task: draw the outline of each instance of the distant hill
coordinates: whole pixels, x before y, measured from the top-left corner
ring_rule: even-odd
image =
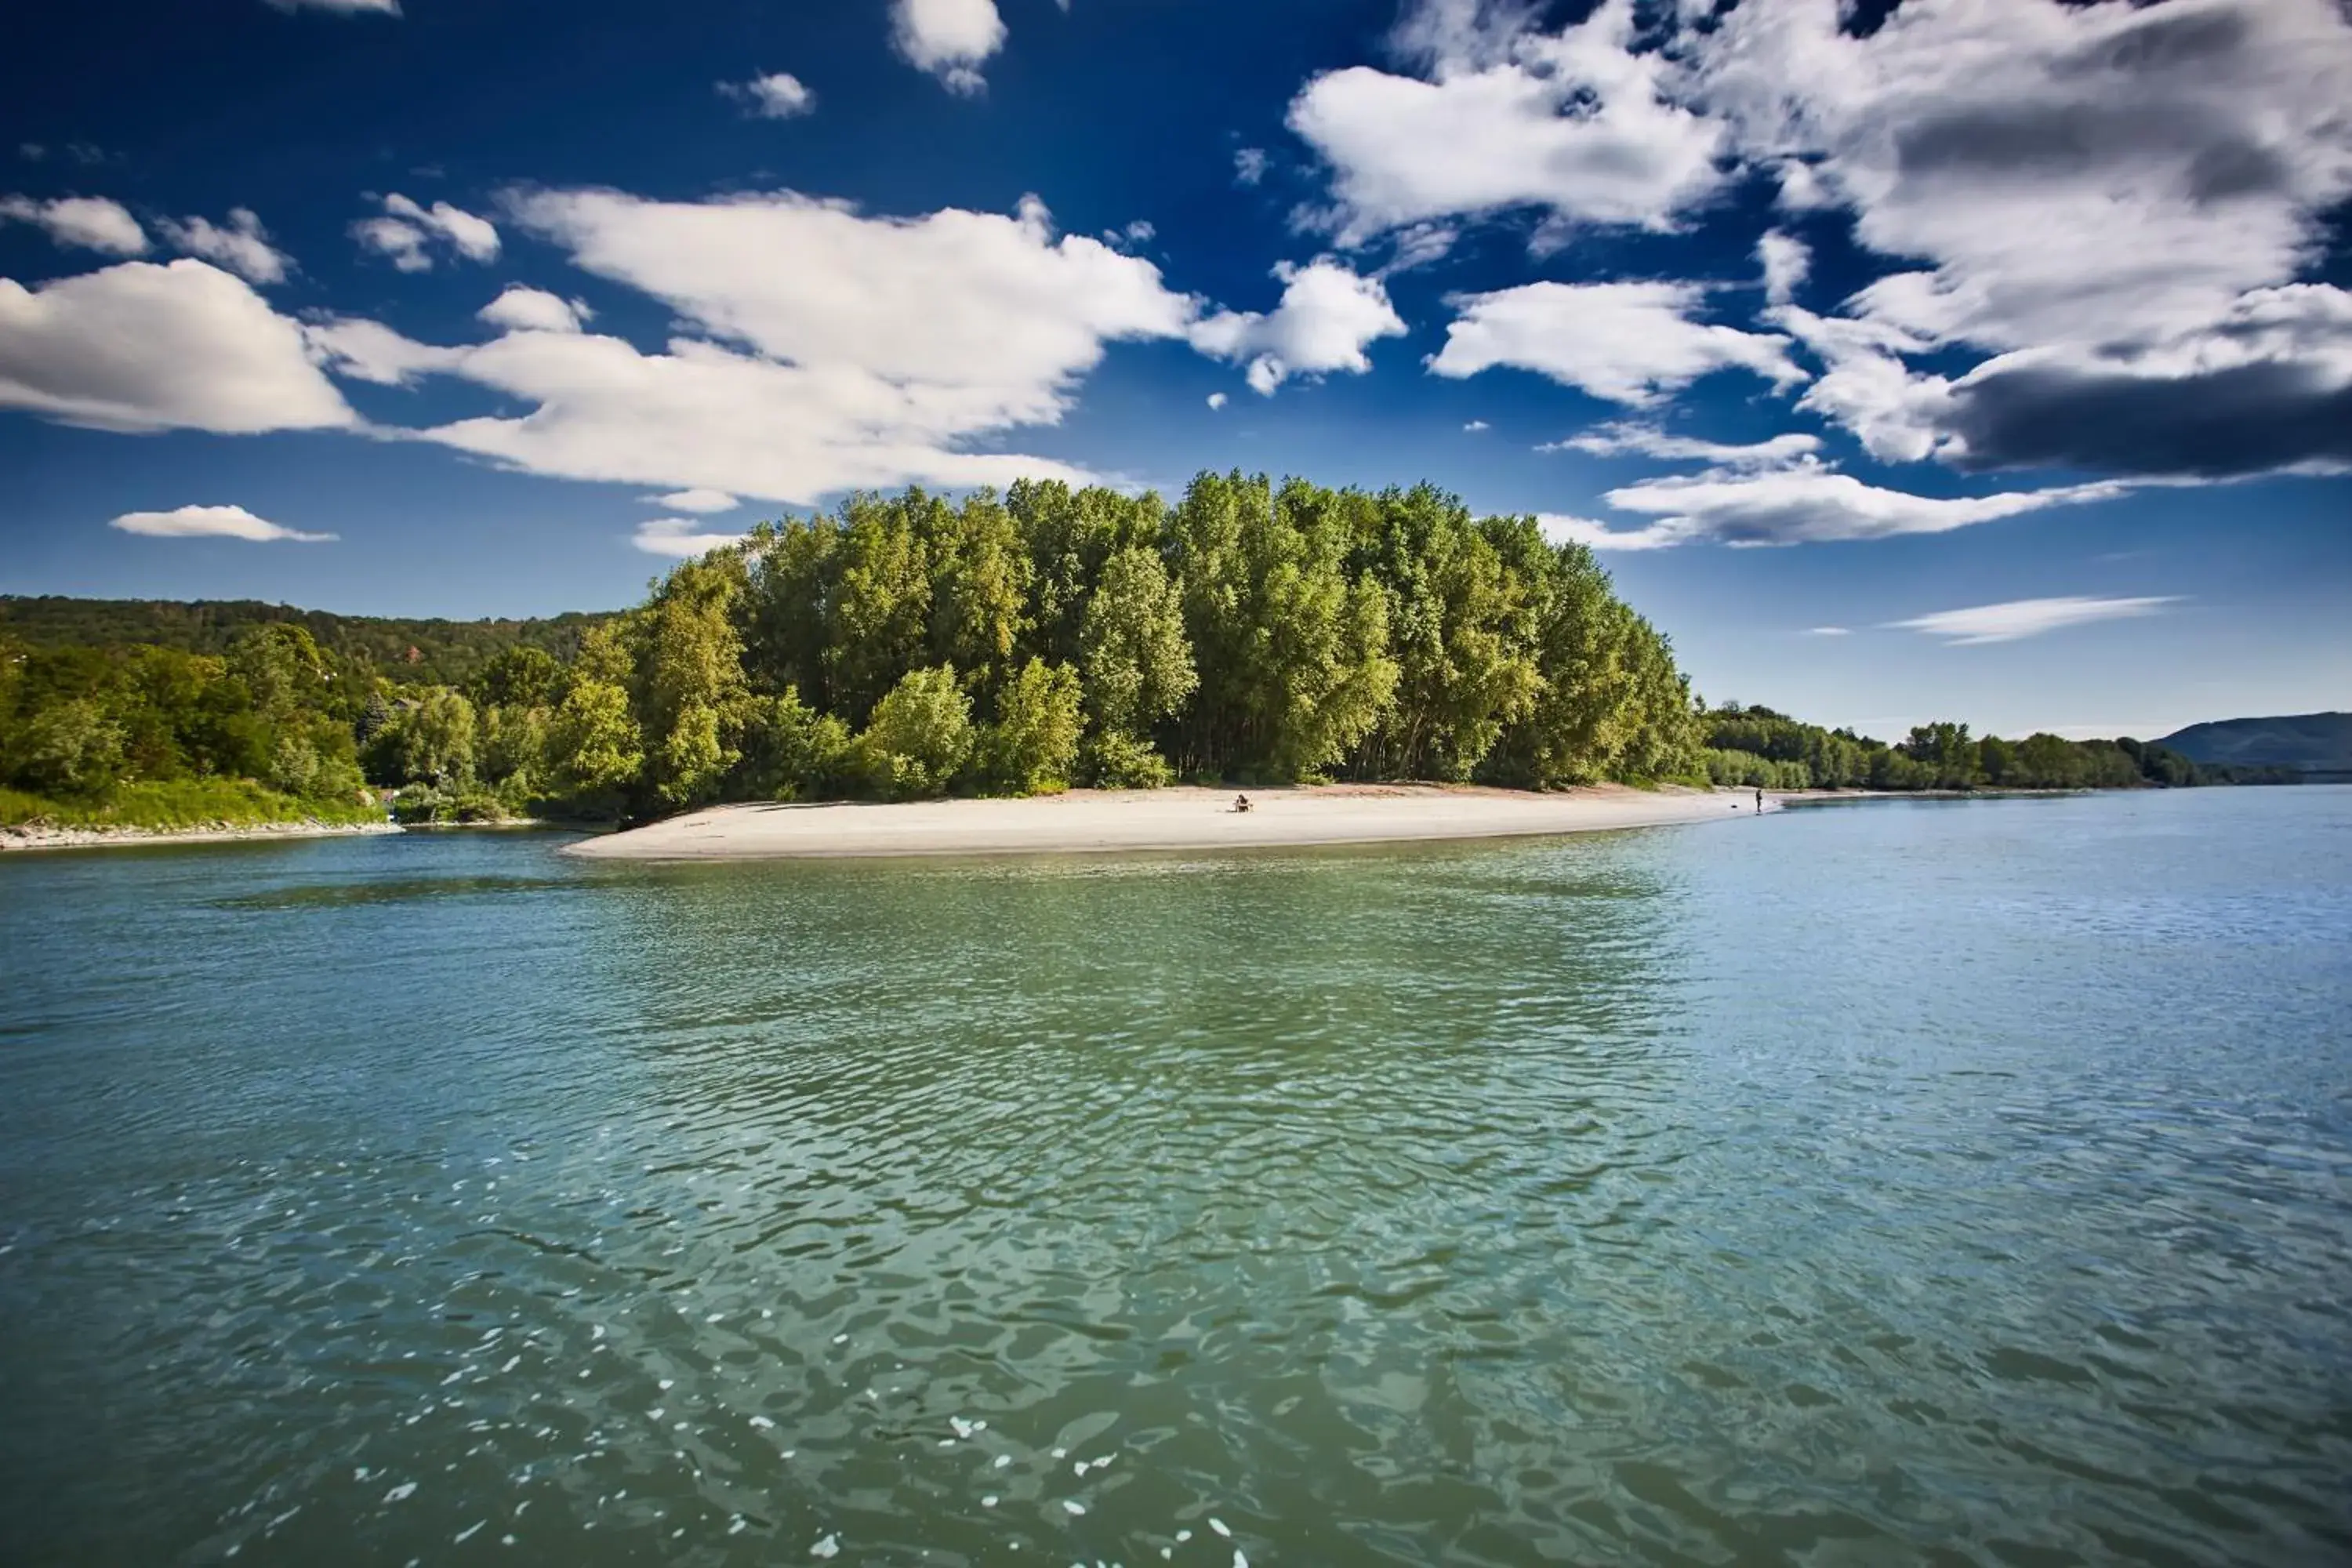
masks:
[[[2265,766],[2288,767],[2308,773],[2352,775],[2352,712],[2328,712],[2305,715],[2237,719],[2200,723],[2162,738],[2158,743],[2200,763],[2253,767]]]
[[[538,647],[563,660],[572,658],[585,629],[610,616],[573,612],[549,618],[462,621],[343,616],[254,601],[155,601],[0,595],[0,632],[37,647],[145,643],[200,653],[222,653],[240,630],[254,624],[289,622],[307,626],[317,644],[342,659],[365,662],[399,681],[458,685],[499,650],[520,644]]]

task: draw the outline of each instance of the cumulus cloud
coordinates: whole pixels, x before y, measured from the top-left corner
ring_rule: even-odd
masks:
[[[1743,368],[1782,386],[1805,379],[1805,374],[1788,356],[1789,339],[1693,321],[1706,297],[1701,285],[1679,282],[1537,283],[1488,293],[1457,297],[1445,346],[1429,363],[1438,375],[1461,379],[1500,365],[1530,370],[1602,399],[1635,405],[1646,405],[1717,369]]]
[[[1406,332],[1379,279],[1361,277],[1336,259],[1320,258],[1302,268],[1283,262],[1273,272],[1286,285],[1281,300],[1272,313],[1221,311],[1192,325],[1189,339],[1197,351],[1232,363],[1247,363],[1246,383],[1262,395],[1270,395],[1288,376],[1340,372],[1361,374],[1371,368],[1365,348],[1378,338]]]
[[[777,72],[759,76],[742,83],[721,82],[718,90],[743,104],[748,113],[757,118],[785,120],[812,113],[816,106],[815,94],[790,72]]]
[[[1244,147],[1236,150],[1234,156],[1235,178],[1237,184],[1244,186],[1255,186],[1261,183],[1269,167],[1269,155],[1265,150],[1254,147]]]
[[[1288,109],[1288,127],[1315,149],[1330,171],[1333,204],[1308,219],[1349,247],[1417,221],[1535,208],[1560,225],[1616,225],[1663,230],[1721,185],[1722,126],[1669,100],[1675,64],[1658,50],[1638,47],[1633,0],[1606,0],[1583,22],[1554,33],[1518,29],[1519,12],[1476,9],[1464,0],[1433,0],[1408,19],[1403,41],[1426,67],[1420,76],[1356,67],[1320,75],[1304,86]]]
[[[584,479],[687,487],[805,504],[846,489],[918,482],[958,488],[1034,476],[1086,480],[1069,463],[973,447],[1009,427],[1056,422],[1110,342],[1184,336],[1199,303],[1166,289],[1155,266],[1082,236],[1055,237],[1044,207],[1030,200],[1013,216],[950,209],[911,219],[864,216],[850,207],[787,193],[691,203],[659,203],[604,190],[518,195],[509,210],[524,227],[566,248],[582,268],[664,300],[680,321],[662,353],[591,332],[513,330],[488,343],[442,346],[414,342],[374,322],[331,321],[311,329],[312,348],[343,374],[391,383],[445,374],[500,393],[526,407],[409,432],[527,470]]]
[[[136,218],[121,204],[107,198],[76,196],[40,201],[17,195],[0,198],[0,219],[26,222],[42,228],[57,245],[97,250],[114,257],[143,256],[150,247],[150,240]]]
[[[1209,394],[1206,399],[1207,406],[1213,411],[1224,408],[1229,401],[1227,394],[1221,391]]]
[[[2178,595],[2108,598],[2069,596],[2029,599],[1945,611],[1885,624],[1892,628],[1913,630],[1944,638],[1958,646],[2009,642],[2079,626],[2157,614],[2183,600]]]
[[[551,292],[518,285],[509,287],[495,300],[478,313],[479,321],[512,330],[567,332],[578,331],[593,313],[576,301],[568,301]]]
[[[164,265],[131,261],[29,289],[0,278],[0,407],[22,408],[68,423],[127,431],[191,428],[229,434],[354,426],[357,417],[310,358],[302,327],[276,312],[243,280],[205,262],[184,258]]]
[[[433,252],[436,247],[448,249],[467,259],[478,262],[494,261],[500,250],[499,232],[490,222],[446,202],[436,202],[428,209],[397,192],[381,197],[382,216],[361,220],[352,226],[352,235],[364,248],[388,258],[398,270],[409,273],[428,270],[434,266]]]
[[[649,520],[637,525],[631,541],[639,551],[665,557],[683,559],[700,556],[712,550],[741,543],[745,534],[698,531],[701,525],[691,518],[673,517]]]
[[[303,532],[268,521],[236,505],[205,506],[189,504],[169,511],[134,511],[115,517],[109,525],[123,531],[151,537],[218,537],[260,542],[278,541],[317,542],[334,541],[338,536],[330,532]]]
[[[738,498],[726,492],[704,488],[692,488],[649,498],[654,503],[677,510],[703,514],[709,514],[733,510],[740,504]]]
[[[985,85],[979,68],[1002,47],[1007,32],[992,0],[892,0],[890,14],[894,47],[908,63],[938,79],[950,91],[967,96],[982,92]]]
[[[275,284],[284,281],[292,264],[289,258],[275,247],[257,215],[248,208],[231,208],[226,225],[215,225],[203,216],[159,220],[158,227],[173,248],[215,263],[256,284]]]
[[[1466,433],[1483,433],[1490,428],[1489,423],[1482,419],[1474,419],[1465,423],[1462,428]]]
[[[1816,436],[1802,432],[1784,432],[1755,444],[1727,444],[1670,435],[1654,426],[1613,422],[1568,439],[1538,446],[1538,452],[1573,450],[1603,457],[1633,455],[1675,460],[1694,460],[1728,468],[1785,467],[1819,451],[1822,443]]]
[[[1780,170],[1784,205],[1848,208],[1860,243],[1906,267],[1856,293],[1841,318],[1781,321],[1831,363],[1801,405],[1849,426],[1877,456],[1984,468],[2048,464],[2152,475],[2220,475],[2344,460],[2348,331],[2341,317],[2298,302],[2306,330],[2248,349],[2246,318],[2284,309],[2278,297],[2319,253],[2328,217],[2352,193],[2352,17],[2328,0],[2172,0],[2158,5],[2062,5],[2041,0],[1898,7],[1866,37],[1846,30],[1829,0],[1778,0],[1734,9],[1690,47],[1692,99],[1726,120],[1749,162]],[[1995,356],[1956,382],[1914,372],[1907,361],[1966,345]]]

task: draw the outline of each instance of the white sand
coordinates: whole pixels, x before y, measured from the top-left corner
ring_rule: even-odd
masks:
[[[1220,849],[1550,835],[1752,816],[1753,794],[1606,786],[1550,794],[1423,785],[1335,785],[1246,791],[1255,808],[1246,814],[1231,810],[1236,791],[1192,788],[1127,792],[1076,791],[1058,796],[1006,800],[949,800],[893,805],[740,805],[714,807],[570,846],[565,853],[593,858],[667,860]]]
[[[135,827],[97,827],[0,826],[0,852],[117,847],[148,847],[261,840],[394,834],[404,831],[393,823],[334,824],[306,820],[298,822],[179,829],[152,829]]]

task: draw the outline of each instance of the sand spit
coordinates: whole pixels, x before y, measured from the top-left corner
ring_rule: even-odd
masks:
[[[1236,813],[1234,790],[1185,787],[1154,791],[1083,791],[1028,799],[947,800],[900,804],[749,804],[717,806],[567,847],[567,854],[599,859],[672,861],[803,858],[1044,854],[1253,848],[1567,834],[1754,816],[1751,793],[1601,786],[1548,794],[1440,785],[1327,785],[1247,790],[1254,809]]]

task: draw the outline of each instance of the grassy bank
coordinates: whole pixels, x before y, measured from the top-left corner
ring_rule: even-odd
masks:
[[[306,822],[354,825],[383,822],[383,807],[353,799],[309,800],[277,792],[249,780],[210,778],[125,784],[92,799],[59,799],[0,787],[0,826],[43,826],[87,829],[129,828],[159,831],[184,831],[215,827],[247,827]]]

